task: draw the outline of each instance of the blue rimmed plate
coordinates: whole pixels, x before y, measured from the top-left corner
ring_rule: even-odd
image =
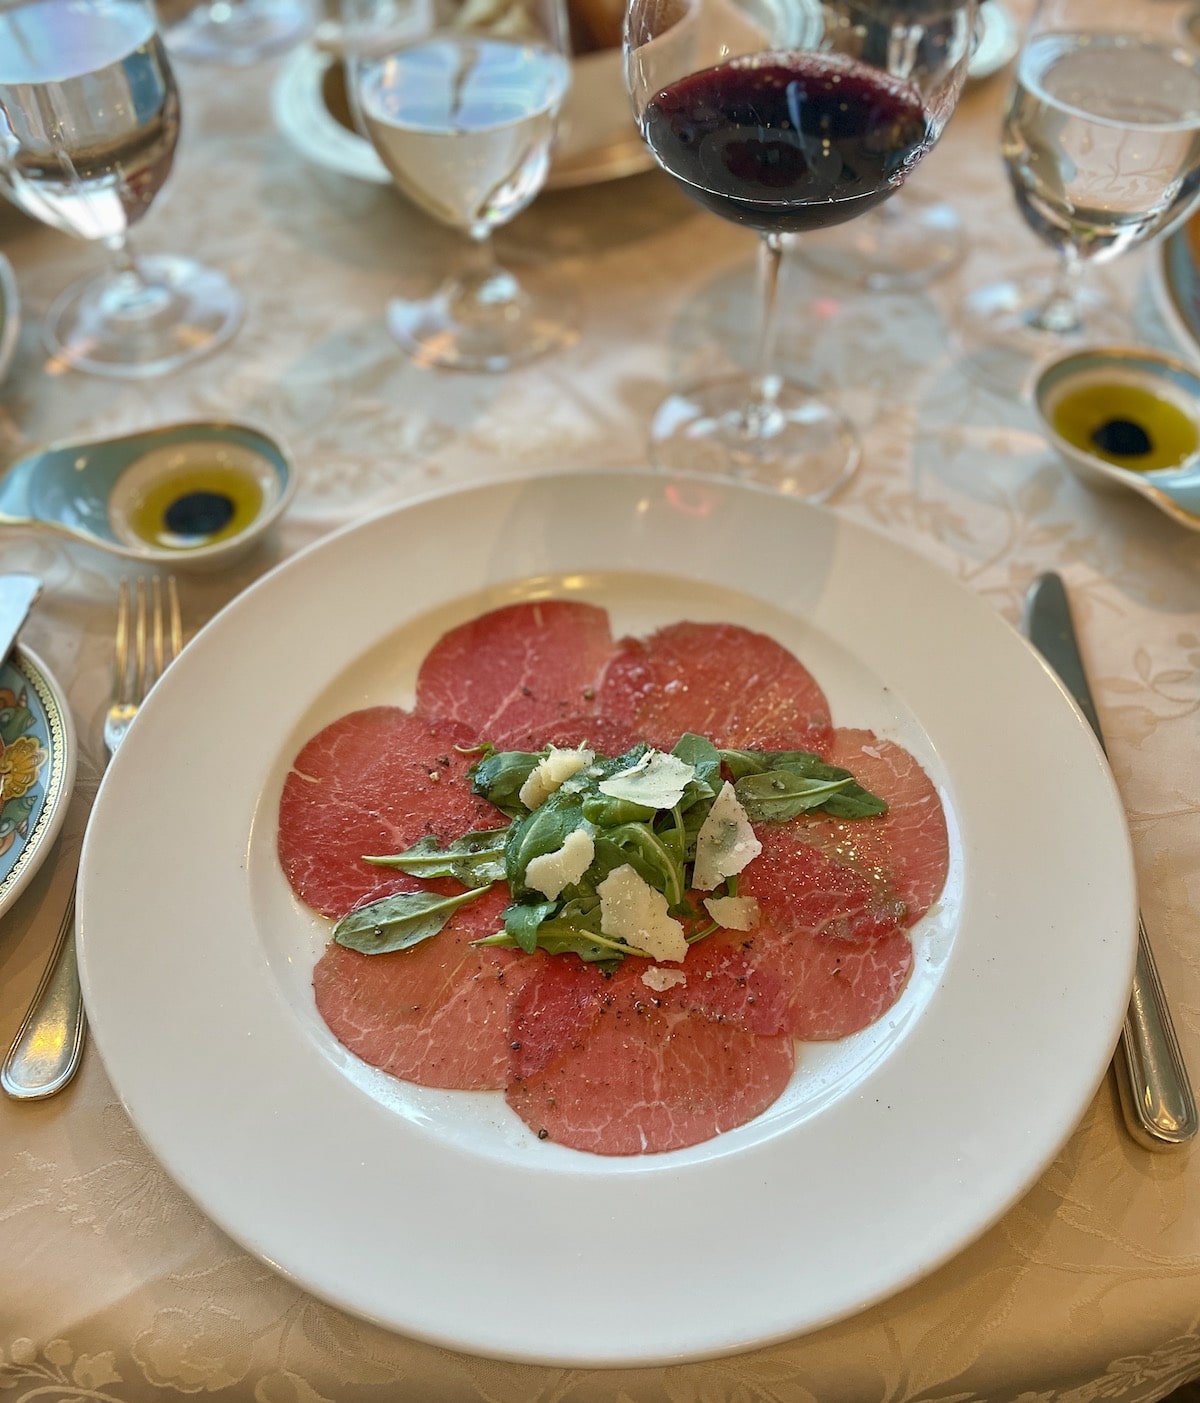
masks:
[[[22,646],[0,665],[0,914],[12,904],[40,866],[63,824],[74,779],[76,760],[75,734],[69,708],[58,684],[37,656]]]

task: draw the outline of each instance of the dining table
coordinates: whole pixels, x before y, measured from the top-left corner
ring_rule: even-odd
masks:
[[[1193,1146],[1152,1154],[1126,1132],[1112,1075],[1062,1134],[1062,1151],[1019,1200],[936,1270],[824,1328],[707,1359],[607,1368],[478,1357],[384,1328],[326,1303],[235,1243],[175,1183],[140,1138],[92,1044],[72,1085],[42,1102],[0,1101],[0,1385],[10,1399],[158,1400],[187,1397],[267,1403],[406,1399],[437,1403],[1037,1403],[1159,1399],[1200,1373],[1200,1155]],[[233,341],[179,373],[138,382],[78,374],[46,355],[39,322],[58,292],[101,262],[103,251],[2,208],[0,248],[16,272],[22,331],[0,394],[0,450],[6,463],[43,443],[111,436],[165,422],[203,418],[254,422],[289,446],[298,487],[281,520],[254,552],[213,572],[178,572],[186,633],[195,633],[268,571],[339,530],[417,499],[520,476],[605,474],[645,467],[650,416],[671,385],[753,361],[757,309],[754,234],[700,210],[658,169],[546,191],[496,237],[500,253],[552,263],[572,292],[578,335],[568,348],[498,374],[467,374],[417,365],[390,338],[383,315],[389,295],[432,287],[461,251],[457,237],[408,204],[391,186],[313,161],[277,123],[273,94],[291,55],[242,69],[177,63],[184,124],[172,182],[135,235],[138,248],[188,251],[221,268],[245,295],[245,319]],[[822,509],[919,555],[1017,629],[1027,588],[1045,570],[1061,573],[1071,596],[1132,844],[1141,907],[1186,1059],[1200,1084],[1200,538],[1140,497],[1085,486],[1054,451],[1027,398],[1008,398],[968,372],[954,346],[955,311],[972,286],[1051,262],[1018,214],[1000,156],[1000,125],[1010,69],[968,85],[941,140],[908,182],[913,196],[949,203],[966,229],[966,256],[937,279],[913,289],[872,289],[815,269],[798,240],[787,248],[780,290],[778,358],[815,381],[852,421],[863,445],[859,471]],[[37,985],[70,890],[106,758],[102,738],[118,580],[148,569],[40,529],[3,527],[0,569],[37,574],[45,589],[21,635],[63,686],[78,734],[78,770],[63,829],[50,855],[0,923],[0,1037],[7,1046]],[[1154,245],[1097,269],[1097,281],[1128,315],[1130,339],[1197,358],[1162,312]],[[1016,761],[1012,780],[1036,806],[1038,779]],[[987,1118],[986,1103],[947,1107],[951,1116]]]

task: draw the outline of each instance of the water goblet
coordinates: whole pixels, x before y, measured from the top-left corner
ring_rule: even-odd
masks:
[[[1033,15],[1020,52],[1003,126],[1002,152],[1019,211],[1033,232],[1060,255],[1056,273],[996,282],[973,290],[961,305],[955,335],[966,369],[1002,395],[1027,392],[1040,364],[1086,341],[1130,340],[1129,320],[1084,282],[1089,266],[1107,263],[1185,219],[1200,196],[1200,52],[1188,24],[1196,9],[1192,0],[1162,0],[1134,7],[1122,0],[1042,0]]]
[[[569,40],[563,0],[345,0],[343,11],[348,86],[356,122],[371,141],[400,191],[425,213],[465,235],[472,257],[429,298],[393,298],[386,317],[391,333],[418,363],[471,371],[500,371],[568,343],[575,336],[563,291],[539,269],[522,269],[521,276],[496,260],[491,234],[530,204],[546,181],[559,110],[570,84]]]
[[[241,298],[221,274],[181,255],[134,256],[127,231],[143,217],[170,173],[179,132],[180,110],[176,85],[149,0],[0,0],[0,191],[32,217],[75,236],[105,244],[115,266],[66,290],[47,312],[44,331],[48,347],[65,365],[103,375],[142,378],[173,371],[227,341],[241,320]]]
[[[236,67],[252,65],[296,45],[312,31],[317,21],[315,0],[201,0],[170,21],[163,21],[166,41],[172,56],[202,63],[213,63]],[[162,10],[174,9],[167,0]]]
[[[860,452],[850,423],[808,386],[789,379],[772,366],[777,282],[784,236],[828,227],[862,215],[891,195],[938,138],[958,99],[971,50],[974,0],[701,0],[631,0],[626,19],[625,56],[627,82],[642,134],[659,163],[705,209],[758,232],[763,300],[755,370],[687,387],[667,398],[651,427],[651,455],[656,465],[750,479],[814,501],[824,500],[853,474]]]

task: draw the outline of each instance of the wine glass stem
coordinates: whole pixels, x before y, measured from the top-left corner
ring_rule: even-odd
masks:
[[[1030,324],[1034,329],[1059,336],[1073,335],[1082,330],[1084,317],[1079,295],[1084,271],[1084,263],[1073,250],[1068,249],[1063,253],[1050,293],[1030,316]]]
[[[758,407],[760,412],[772,404],[778,390],[778,377],[772,372],[777,329],[778,288],[783,246],[781,235],[767,232],[761,236],[759,248],[759,274],[761,307],[759,337],[755,363],[754,378]]]
[[[144,322],[150,318],[161,316],[171,305],[174,299],[170,289],[150,280],[145,276],[126,234],[117,234],[103,240],[115,265],[115,274],[109,281],[102,295],[105,315],[117,320]]]

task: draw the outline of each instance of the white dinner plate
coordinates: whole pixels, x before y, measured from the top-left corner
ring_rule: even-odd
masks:
[[[985,603],[919,558],[832,513],[736,485],[618,472],[516,480],[426,498],[328,537],[265,576],[201,632],[155,690],[104,779],[83,852],[80,894],[81,971],[99,1052],[137,1128],[171,1175],[234,1239],[321,1298],[404,1333],[477,1354],[568,1365],[645,1364],[717,1355],[803,1332],[861,1309],[930,1271],[990,1225],[1034,1182],[1070,1134],[1105,1072],[1127,1003],[1134,950],[1134,880],[1128,835],[1114,784],[1094,738],[1045,665]],[[899,1004],[875,1026],[841,1043],[800,1047],[796,1075],[780,1100],[754,1122],[690,1149],[645,1157],[601,1158],[537,1140],[493,1093],[431,1092],[367,1068],[332,1039],[315,1011],[309,975],[329,930],[291,896],[276,860],[277,802],[294,752],[321,724],[364,704],[411,701],[416,665],[441,631],[502,602],[555,594],[606,604],[619,633],[686,618],[731,620],[772,634],[812,667],[840,724],[867,725],[914,750],[939,786],[949,817],[952,868],[945,895],[915,930],[916,968]]]

